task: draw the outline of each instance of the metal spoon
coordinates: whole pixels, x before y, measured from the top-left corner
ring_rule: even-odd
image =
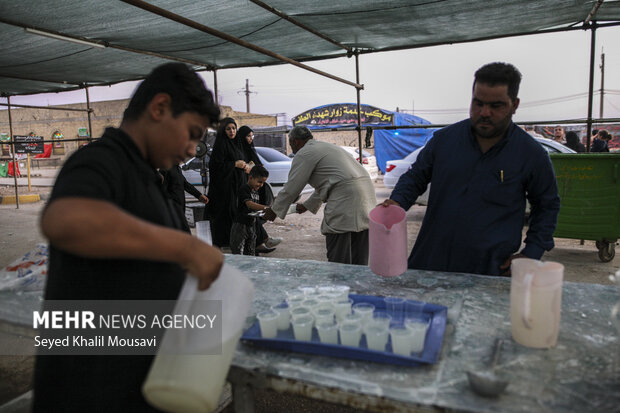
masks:
[[[485,397],[496,397],[504,391],[508,384],[508,380],[503,380],[496,376],[494,372],[495,366],[499,358],[501,348],[503,344],[503,340],[498,338],[495,342],[495,346],[493,354],[492,362],[489,369],[481,372],[468,371],[467,374],[471,389],[478,394]]]

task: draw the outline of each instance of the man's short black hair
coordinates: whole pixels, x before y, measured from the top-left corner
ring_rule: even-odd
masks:
[[[298,139],[304,141],[308,141],[308,140],[313,138],[312,134],[308,128],[304,126],[295,126],[289,133],[289,139]]]
[[[263,177],[268,179],[269,173],[266,168],[260,165],[255,165],[250,171],[250,176],[254,178]]]
[[[202,79],[186,65],[182,63],[168,63],[156,67],[137,87],[124,114],[123,120],[137,120],[145,110],[155,95],[159,93],[165,93],[171,96],[171,108],[174,118],[185,112],[194,112],[207,117],[211,125],[216,125],[220,116],[220,111],[218,106],[214,101],[212,93],[206,88]]]
[[[598,134],[600,139],[605,140],[610,140],[611,138],[611,136],[607,130],[600,130]]]
[[[483,83],[490,86],[503,85],[507,85],[508,89],[508,95],[514,102],[517,98],[521,79],[521,74],[516,67],[509,63],[495,62],[483,66],[476,71],[475,74],[474,87],[476,83]]]
[[[598,134],[599,132],[599,130],[598,129],[594,129],[593,128],[592,133],[593,136]]]

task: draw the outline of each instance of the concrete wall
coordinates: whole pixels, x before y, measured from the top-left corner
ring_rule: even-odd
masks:
[[[42,109],[20,108],[12,108],[11,111],[13,135],[27,135],[32,132],[38,136],[42,136],[46,141],[51,139],[53,134],[59,130],[65,139],[78,139],[78,128],[88,128],[88,117],[87,112],[82,112]],[[106,127],[119,127],[123,113],[130,99],[109,101],[92,102],[91,107],[94,111],[91,115],[92,133],[94,137],[100,137]],[[221,106],[223,116],[231,116],[237,121],[238,125],[263,126],[277,126],[277,116],[272,116],[233,111],[229,106]],[[54,155],[64,158],[78,147],[82,142],[64,142],[64,148],[54,147]],[[0,110],[0,133],[9,134],[8,110]],[[58,107],[86,109],[86,103],[61,105]]]

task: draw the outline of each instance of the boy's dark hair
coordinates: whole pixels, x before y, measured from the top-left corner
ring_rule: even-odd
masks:
[[[269,174],[269,173],[266,168],[260,165],[255,165],[250,171],[250,176],[254,178],[261,177],[268,178]]]
[[[605,140],[609,140],[612,138],[607,130],[600,130],[598,134],[600,139]]]
[[[171,108],[174,118],[185,112],[194,112],[207,117],[211,125],[216,125],[220,116],[220,111],[218,106],[214,101],[212,93],[206,88],[202,79],[186,65],[182,63],[168,63],[157,67],[141,82],[135,91],[123,115],[123,120],[137,120],[157,93],[165,93],[171,96]]]
[[[483,66],[476,71],[475,74],[474,87],[476,83],[483,83],[490,86],[503,85],[508,85],[508,95],[514,102],[517,98],[521,79],[521,74],[516,67],[509,63],[495,62]]]

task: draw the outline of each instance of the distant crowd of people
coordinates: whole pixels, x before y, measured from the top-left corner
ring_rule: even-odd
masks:
[[[580,141],[579,136],[576,131],[568,131],[567,133],[563,127],[558,125],[554,128],[553,139],[558,142],[579,153],[587,152],[586,147],[587,141],[584,137],[583,143]],[[590,149],[590,153],[610,152],[609,143],[612,138],[611,134],[606,130],[593,129],[592,131]]]

